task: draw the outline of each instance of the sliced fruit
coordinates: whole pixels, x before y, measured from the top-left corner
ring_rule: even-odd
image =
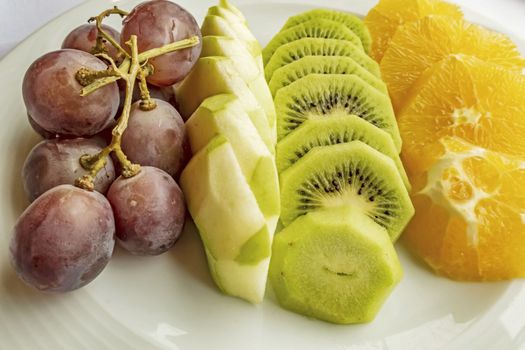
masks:
[[[441,140],[443,152],[436,164],[431,167],[427,173],[422,175],[422,186],[413,197],[416,208],[416,215],[408,226],[403,238],[410,248],[438,273],[454,279],[463,280],[498,280],[525,277],[525,195],[525,161],[471,145],[456,137],[447,137]]]
[[[238,98],[230,94],[220,94],[205,99],[199,107],[187,121],[186,126],[193,155],[203,148],[217,135],[223,135],[229,142],[246,180],[255,196],[260,209],[267,221],[267,230],[273,234],[275,230],[280,211],[279,184],[273,156],[269,152]]]
[[[507,36],[458,19],[441,16],[430,16],[400,27],[390,41],[390,45],[384,55],[380,65],[383,78],[388,87],[394,108],[396,112],[400,110],[405,102],[405,98],[411,86],[423,72],[437,62],[451,54],[465,54],[477,57],[485,61],[495,63],[520,73],[525,67],[525,59],[522,58],[516,46]]]
[[[407,192],[400,175],[392,159],[360,141],[353,141],[348,143],[313,148],[303,157],[281,174],[281,221],[286,226],[292,223],[296,218],[309,212],[325,208],[333,208],[347,205],[369,217],[387,230],[393,242],[397,239],[413,214],[414,210]]]
[[[451,18],[461,18],[464,16],[458,6],[439,0],[380,0],[378,4],[373,8],[369,12],[365,18],[364,21],[369,30],[372,37],[372,43],[371,56],[379,63],[382,59],[384,53],[389,46],[391,38],[396,32],[397,28],[405,23],[417,20],[430,15],[439,15],[448,16]]]
[[[246,19],[242,12],[228,1],[229,0],[219,0],[219,6],[221,7],[229,10],[238,17],[241,22],[246,23]]]
[[[276,70],[273,74],[269,85],[273,97],[279,89],[285,87],[309,74],[315,73],[320,74],[354,74],[360,77],[366,82],[381,92],[388,93],[385,83],[380,79],[358,64],[351,57],[333,56],[307,56],[290,63]]]
[[[214,257],[233,260],[240,254],[241,247],[255,234],[266,227],[266,221],[258,206],[257,202],[243,174],[231,145],[225,137],[218,135],[209,144],[194,156],[182,173],[180,181],[188,205],[188,209],[200,233],[204,243]],[[228,176],[224,176],[227,172]]]
[[[265,76],[267,81],[270,81],[274,72],[281,67],[307,56],[343,56],[352,58],[354,61],[373,74],[380,77],[380,70],[378,64],[355,45],[348,41],[333,39],[304,38],[283,45],[276,50],[269,61],[265,66]]]
[[[183,118],[187,119],[198,107],[202,101],[208,97],[218,94],[229,93],[233,94],[238,97],[264,142],[272,154],[274,151],[275,137],[270,126],[266,115],[254,96],[244,81],[240,76],[232,60],[225,57],[213,56],[215,57],[203,57],[198,60],[190,73],[176,90],[176,98],[180,106],[179,110]]]
[[[262,50],[259,43],[250,31],[240,19],[233,13],[225,8],[216,6],[209,9],[208,15],[205,18],[201,27],[202,36],[224,36],[238,39],[246,48],[250,53],[261,70],[263,69],[262,60]]]
[[[276,118],[275,110],[272,97],[262,71],[245,48],[237,39],[223,36],[205,36],[203,39],[201,57],[222,56],[230,58],[234,64],[237,70],[265,112],[272,130],[275,130]]]
[[[518,117],[525,115],[525,76],[513,72],[499,66],[484,62],[476,58],[462,55],[453,55],[435,65],[415,83],[409,94],[407,105],[399,117],[399,129],[404,140],[402,158],[409,174],[426,172],[436,161],[443,149],[439,140],[446,136],[458,136],[471,143],[494,151],[519,156],[525,155],[525,138],[516,135],[525,135],[525,119]]]
[[[365,52],[369,53],[371,49],[371,37],[369,32],[362,20],[358,17],[352,14],[345,12],[326,9],[313,9],[315,10],[310,10],[289,18],[281,30],[281,31],[313,19],[329,19],[343,24],[352,31],[359,37]]]
[[[198,229],[207,253],[211,272],[217,283],[226,293],[246,299],[252,302],[258,302],[262,300],[267,273],[267,262],[269,258],[273,232],[269,231],[264,217],[238,163],[232,147],[226,138],[220,135],[214,138],[193,157],[181,175],[180,183],[186,199],[189,211]],[[247,284],[247,280],[260,283]]]
[[[356,116],[351,115],[349,116],[338,116],[320,119],[307,120],[299,127],[289,134],[277,144],[276,151],[276,160],[278,172],[282,172],[294,164],[312,149],[321,146],[326,146],[354,141],[361,141],[391,158],[394,162],[400,174],[407,189],[410,189],[410,184],[394,144],[389,134],[364,120]]]
[[[240,264],[235,261],[216,259],[205,249],[211,274],[215,282],[221,291],[229,295],[241,298],[256,304],[262,302],[264,297],[270,260],[269,257],[263,259],[254,264]]]
[[[336,39],[348,41],[355,45],[358,48],[363,49],[361,41],[358,36],[344,25],[338,22],[326,19],[316,18],[296,25],[292,27],[282,30],[272,38],[268,44],[263,50],[263,63],[267,63],[277,48],[278,48],[284,44],[295,41],[302,38],[311,38]]]
[[[356,75],[328,74],[310,74],[281,89],[277,93],[274,100],[278,117],[277,124],[277,132],[279,141],[302,124],[306,120],[311,119],[328,118],[334,116],[355,115],[384,130],[389,133],[393,140],[397,150],[401,150],[401,141],[395,117],[388,96],[378,91]]]
[[[372,320],[389,294],[402,277],[402,269],[392,244],[386,231],[360,212],[347,207],[309,213],[297,219],[277,235],[273,246],[269,277],[277,298],[282,306],[293,311],[330,322],[343,324],[367,322]]]

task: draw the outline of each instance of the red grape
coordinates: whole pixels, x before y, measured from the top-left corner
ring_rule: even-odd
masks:
[[[115,223],[110,204],[104,196],[97,192],[91,192],[68,185],[61,185],[46,192],[31,204],[23,213],[16,223],[10,247],[11,261],[20,278],[30,285],[40,290],[60,292],[70,291],[81,287],[92,281],[106,266],[113,252],[114,244]]]
[[[111,186],[107,195],[114,212],[118,240],[119,244],[132,253],[138,255],[158,255],[172,247],[181,234],[185,217],[185,206],[182,192],[177,184],[169,174],[157,168],[145,166],[141,168],[140,173],[130,178],[119,177]]]
[[[175,108],[177,108],[175,97],[174,89],[173,86],[170,86],[161,88],[154,86],[148,86],[148,89],[152,98],[154,98],[165,101],[169,103]]]
[[[76,49],[90,53],[96,44],[98,30],[95,24],[84,24],[74,29],[67,35],[62,44],[62,49]],[[115,29],[107,25],[102,24],[102,27],[106,33],[108,33],[116,42],[120,42],[120,33]],[[105,41],[108,55],[117,61],[118,50],[109,43]]]
[[[141,3],[135,7],[124,20],[121,36],[121,44],[127,51],[129,47],[123,43],[129,40],[132,34],[137,35],[139,52],[141,52],[195,36],[201,37],[200,29],[195,19],[188,11],[176,4],[166,0],[154,0]],[[147,78],[148,82],[154,85],[162,87],[170,86],[183,79],[188,73],[200,55],[201,49],[201,42],[196,46],[162,55],[148,61],[154,66],[154,74]]]
[[[25,190],[29,200],[32,201],[48,190],[56,186],[63,184],[73,184],[78,177],[89,173],[80,165],[79,158],[85,154],[95,154],[101,151],[105,145],[103,140],[97,138],[91,139],[75,138],[77,139],[59,139],[45,140],[36,145],[31,151],[26,159],[23,169],[22,174]],[[95,189],[101,193],[105,193],[115,178],[115,169],[112,160],[108,156],[106,166],[98,173],[94,181]]]
[[[181,116],[173,106],[166,102],[158,99],[154,99],[157,105],[153,110],[147,111],[140,110],[139,102],[135,102],[132,106],[128,126],[123,135],[121,145],[124,152],[132,162],[147,166],[153,166],[161,169],[173,176],[177,176],[186,162],[188,155],[188,146],[186,132],[184,122]]]
[[[178,107],[176,103],[174,88],[173,86],[164,87],[160,88],[153,85],[148,84],[148,89],[151,98],[159,99],[167,102],[171,104],[174,108]],[[118,117],[121,114],[125,100],[125,91],[126,87],[123,80],[119,80],[118,83],[119,87],[120,99],[119,111],[117,113]],[[132,102],[136,102],[141,99],[140,90],[136,84],[132,97]]]
[[[103,87],[86,96],[80,96],[81,85],[77,82],[75,75],[78,70],[83,67],[94,70],[104,70],[108,67],[100,60],[92,55],[82,51],[69,49],[64,49],[45,54],[34,62],[26,72],[23,83],[23,97],[28,112],[39,127],[53,134],[83,136],[91,136],[103,130],[112,120],[117,110],[119,103],[119,96],[117,84],[113,83]]]
[[[33,129],[36,132],[42,137],[45,139],[53,139],[58,137],[58,135],[47,131],[38,125],[28,113],[27,115],[28,121],[30,125]]]

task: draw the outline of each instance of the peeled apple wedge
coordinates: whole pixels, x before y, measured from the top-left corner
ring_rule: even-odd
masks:
[[[208,144],[216,135],[222,135],[229,141],[245,178],[254,194],[260,209],[266,219],[269,232],[273,234],[275,230],[280,212],[280,201],[278,177],[274,157],[271,155],[237,97],[231,94],[220,94],[206,99],[186,122],[186,127],[192,151],[195,154]]]
[[[231,260],[215,259],[206,249],[206,253],[211,274],[217,286],[226,294],[244,299],[255,304],[263,302],[267,278],[268,268],[271,259],[267,257],[253,264],[242,264]]]
[[[266,261],[270,258],[272,237],[267,226],[267,221],[262,213],[238,162],[231,144],[226,137],[219,135],[214,138],[194,156],[181,174],[180,183],[186,199],[189,211],[197,227],[206,250],[211,273],[218,285],[225,293],[257,303],[262,301],[267,275]],[[248,275],[251,282],[247,281]]]
[[[276,135],[272,131],[265,113],[255,97],[239,74],[233,61],[229,58],[216,56],[210,57],[201,57],[197,62],[190,73],[184,80],[176,90],[176,98],[180,106],[180,112],[184,119],[189,118],[192,114],[206,98],[217,94],[230,93],[238,97],[244,108],[270,152],[274,154],[274,147],[276,140]]]
[[[358,211],[345,206],[337,208],[310,212],[298,218],[276,235],[273,246],[269,278],[279,302],[285,308],[304,315],[339,324],[361,323],[373,320],[381,306],[392,290],[402,277],[402,269],[396,253],[386,230]]]
[[[229,10],[238,17],[238,19],[242,22],[246,24],[247,23],[246,19],[241,11],[230,3],[228,0],[219,0],[219,7]]]
[[[210,7],[201,27],[202,36],[208,36],[213,35],[233,37],[238,39],[247,49],[250,53],[259,67],[261,71],[263,71],[262,48],[257,40],[246,25],[247,24],[230,10],[219,6]]]
[[[272,96],[264,76],[264,72],[259,67],[246,49],[237,39],[224,36],[205,36],[203,39],[201,57],[218,56],[222,56],[230,58],[233,62],[239,74],[264,110],[268,119],[269,124],[273,131],[276,127],[276,114]]]

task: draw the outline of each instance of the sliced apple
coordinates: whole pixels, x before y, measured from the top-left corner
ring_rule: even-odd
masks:
[[[205,18],[201,27],[201,32],[203,36],[224,36],[236,38],[244,45],[254,59],[260,70],[263,72],[262,49],[259,43],[245,24],[233,13],[229,10],[218,6],[215,6],[210,8],[206,17]]]
[[[207,253],[210,270],[218,286],[227,293],[254,302],[260,302],[264,293],[265,282],[267,277],[268,262],[271,250],[272,235],[268,229],[266,220],[261,211],[237,160],[231,143],[222,135],[215,137],[193,157],[181,175],[180,183],[188,205],[188,209],[198,229]],[[249,281],[259,281],[254,283]]]
[[[227,0],[219,0],[219,6],[222,8],[229,10],[237,16],[238,18],[242,23],[247,24],[246,18],[245,17],[241,11]]]
[[[232,59],[224,57],[215,56],[211,57],[203,57],[198,60],[190,73],[176,90],[176,99],[180,106],[180,112],[185,120],[197,109],[204,99],[217,94],[230,93],[238,97],[268,149],[273,154],[276,140],[276,136],[272,131],[265,113],[255,97],[239,74]]]
[[[223,36],[205,36],[203,39],[201,57],[218,56],[222,56],[230,58],[233,62],[241,77],[245,82],[265,112],[271,129],[274,134],[276,131],[276,114],[272,96],[264,75],[250,55],[246,48],[238,40],[234,38]]]
[[[267,222],[268,229],[273,236],[280,211],[279,188],[278,177],[274,158],[269,152],[238,98],[231,94],[222,94],[207,98],[203,102],[186,123],[188,135],[193,153],[197,153],[204,147],[217,135],[222,135],[229,141],[245,177]]]

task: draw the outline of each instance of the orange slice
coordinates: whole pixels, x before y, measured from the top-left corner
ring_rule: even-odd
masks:
[[[458,136],[471,143],[494,151],[519,156],[525,155],[525,76],[493,64],[487,63],[471,56],[452,55],[435,65],[417,80],[409,94],[408,105],[398,117],[399,128],[403,140],[402,157],[409,174],[424,172],[432,166],[444,149],[438,140],[446,136]]]
[[[369,12],[365,18],[365,23],[368,27],[373,40],[372,43],[371,56],[378,62],[380,62],[392,36],[393,36],[399,26],[405,23],[419,19],[432,14],[449,16],[455,18],[462,18],[462,12],[457,6],[438,0],[380,0],[378,4],[373,8]]]
[[[485,61],[495,63],[514,71],[521,72],[525,66],[525,59],[522,58],[516,46],[506,35],[494,32],[460,19],[454,19],[442,16],[429,16],[414,22],[408,23],[399,28],[391,40],[381,62],[381,71],[383,79],[387,84],[394,108],[398,112],[403,106],[407,92],[416,79],[427,69],[450,54],[465,54],[477,57]]]
[[[402,240],[438,273],[454,279],[463,280],[501,280],[525,276],[525,161],[471,145],[455,137],[442,138],[443,152],[436,164],[424,176],[426,185],[418,190],[413,197],[416,213],[406,230]]]

